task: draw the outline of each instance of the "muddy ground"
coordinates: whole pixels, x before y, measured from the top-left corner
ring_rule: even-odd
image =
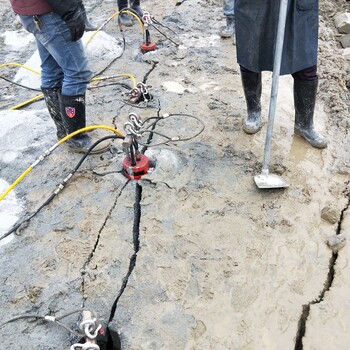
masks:
[[[155,99],[145,108],[136,108],[124,103],[122,94],[126,89],[118,85],[92,83],[87,94],[88,124],[103,124],[115,127],[122,131],[130,111],[139,113],[143,119],[167,113],[192,115],[204,121],[205,129],[200,135],[187,141],[147,148],[146,154],[156,163],[155,170],[136,183],[128,180],[120,174],[124,157],[120,141],[114,141],[110,153],[88,158],[61,193],[24,226],[10,242],[0,247],[1,282],[0,319],[4,322],[19,314],[62,315],[83,307],[95,310],[102,320],[108,320],[115,299],[117,305],[112,325],[120,334],[123,349],[226,349],[288,349],[347,350],[350,343],[350,247],[346,240],[350,236],[349,193],[349,131],[347,68],[333,23],[334,14],[349,10],[346,1],[321,1],[319,56],[320,87],[315,120],[316,128],[327,136],[330,145],[324,150],[315,149],[293,134],[294,115],[291,76],[281,77],[271,155],[270,171],[282,176],[290,185],[287,189],[267,190],[258,189],[252,178],[261,172],[272,74],[263,74],[263,102],[264,128],[255,135],[246,135],[242,130],[245,106],[233,41],[219,39],[218,32],[224,21],[220,0],[143,1],[143,7],[179,35],[163,30],[182,45],[177,47],[151,28],[151,37],[158,45],[158,51],[142,56],[139,49],[142,38],[138,24],[124,30],[126,45],[124,54],[109,66],[103,75],[133,74],[139,82],[146,76],[148,87]],[[43,119],[41,129],[24,125],[0,140],[2,152],[16,151],[17,157],[1,157],[1,179],[11,183],[48,147],[55,142],[53,127],[42,100],[22,108]],[[22,217],[38,209],[81,158],[62,145],[50,157],[31,172],[13,191],[24,206]],[[68,349],[74,339],[67,330],[55,324],[21,319],[0,328],[2,349]],[[200,130],[200,123],[191,117],[179,116],[159,123],[156,130],[170,136],[193,136]],[[35,92],[12,85],[2,79],[0,95],[2,111],[35,96]],[[2,49],[0,63],[15,62],[24,64],[35,51],[34,41],[14,50],[0,37]],[[91,19],[99,26],[116,11],[115,1],[85,1]],[[1,0],[1,31],[22,31],[5,0]],[[117,55],[95,52],[90,60],[92,70],[97,73],[108,66]],[[119,40],[121,35],[114,20],[104,27],[105,33]],[[16,145],[30,131],[34,143],[17,150]],[[78,317],[75,313],[63,320],[67,326],[76,330]],[[2,75],[13,80],[18,68],[6,67],[1,70]],[[332,249],[329,244],[336,239],[346,243]],[[111,135],[105,129],[93,132],[99,136]],[[155,134],[152,143],[157,143],[161,140]]]

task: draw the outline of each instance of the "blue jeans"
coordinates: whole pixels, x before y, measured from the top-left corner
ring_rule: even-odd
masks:
[[[53,88],[60,87],[63,95],[71,96],[82,95],[86,92],[87,85],[92,76],[85,53],[82,41],[72,42],[70,31],[65,23],[57,13],[48,13],[47,14],[36,16],[38,25],[35,22],[33,16],[20,16],[21,21],[25,29],[34,35],[41,60],[41,84],[43,88]]]
[[[234,0],[223,0],[223,12],[225,16],[234,16]],[[258,1],[260,0],[255,0]]]

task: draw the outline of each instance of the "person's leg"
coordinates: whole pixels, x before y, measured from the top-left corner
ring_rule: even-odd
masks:
[[[60,88],[47,88],[41,87],[42,92],[44,96],[45,102],[50,115],[55,124],[57,130],[56,134],[57,136],[58,141],[67,135],[67,131],[64,123],[62,117],[60,107],[60,102],[59,98],[60,94]]]
[[[143,10],[141,8],[140,4],[140,0],[131,0],[131,7],[141,18],[143,15]]]
[[[38,51],[41,61],[41,89],[43,93],[46,105],[50,115],[56,127],[57,131],[56,133],[59,140],[67,135],[64,123],[63,122],[60,110],[59,95],[60,93],[64,75],[61,68],[37,38],[36,41]],[[21,16],[20,18],[25,29],[31,32],[35,32],[36,28],[33,16]]]
[[[61,115],[67,134],[86,126],[85,103],[85,96],[86,88],[92,74],[89,68],[87,58],[81,40],[72,43],[70,32],[64,21],[56,13],[51,13],[36,17],[38,24],[33,27],[31,23],[24,28],[33,33],[38,43],[38,48],[42,62],[42,88],[62,87],[59,97]],[[68,144],[76,151],[85,152],[93,143],[91,138],[85,134],[79,134],[68,141]],[[57,76],[54,84],[50,79]],[[94,151],[102,151],[100,146]],[[58,75],[60,78],[60,83],[58,83]]]
[[[36,16],[39,24],[35,25],[34,21],[32,16],[20,16],[22,22],[25,28],[34,35],[38,44],[38,48],[41,59],[42,79],[42,87],[56,87],[62,84],[62,94],[67,95],[77,95],[84,94],[92,74],[89,68],[88,62],[81,39],[75,42],[71,41],[71,34],[67,26],[60,16],[54,13],[49,13],[41,16]]]
[[[225,27],[221,30],[220,35],[223,38],[228,38],[234,35],[235,30],[234,13],[234,0],[223,0],[223,12],[226,18],[226,27]]]
[[[295,117],[295,125],[294,129],[295,133],[302,137],[314,147],[321,149],[327,147],[327,142],[325,138],[314,129],[314,112],[316,101],[318,84],[317,65],[292,74],[294,81],[294,95]]]
[[[243,123],[243,130],[249,134],[253,134],[259,131],[261,127],[261,100],[262,84],[261,73],[253,72],[241,66],[240,67],[242,84],[246,101],[247,109],[247,116]]]
[[[122,25],[127,26],[132,26],[133,23],[132,22],[130,15],[126,13],[122,13],[120,14],[119,15],[119,20],[120,20]],[[128,8],[128,0],[118,0],[118,7],[119,11],[124,10],[122,9]]]
[[[223,12],[225,16],[234,16],[234,0],[223,0]]]
[[[85,31],[94,31],[98,29],[96,26],[91,23],[87,16],[86,10],[84,5],[83,0],[77,0],[78,5],[83,16],[85,24]]]

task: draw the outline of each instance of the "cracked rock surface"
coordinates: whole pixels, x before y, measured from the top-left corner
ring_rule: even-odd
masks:
[[[150,27],[152,41],[156,42],[158,50],[142,55],[139,48],[143,38],[138,23],[124,29],[126,48],[121,58],[121,35],[115,18],[87,47],[91,68],[96,73],[109,66],[102,75],[132,74],[140,82],[145,76],[147,85],[154,98],[147,108],[137,108],[124,102],[125,87],[107,82],[90,84],[87,94],[88,124],[104,124],[122,130],[130,111],[137,113],[144,119],[168,113],[195,116],[205,123],[205,131],[190,140],[147,148],[144,153],[155,162],[155,168],[137,183],[127,180],[120,172],[124,158],[121,142],[114,139],[111,151],[97,156],[89,156],[57,197],[0,246],[0,319],[5,322],[14,316],[23,314],[62,315],[83,307],[94,310],[104,322],[112,316],[111,326],[119,332],[123,349],[132,350],[184,349],[247,350],[299,349],[346,350],[350,342],[349,217],[349,104],[344,61],[333,23],[333,17],[347,7],[334,1],[324,1],[320,6],[319,72],[320,82],[315,117],[315,127],[327,137],[329,144],[326,150],[314,149],[293,133],[294,117],[291,76],[281,76],[271,154],[270,171],[283,177],[290,185],[287,189],[263,190],[256,188],[253,177],[261,172],[271,85],[271,73],[263,72],[263,128],[255,135],[244,134],[242,124],[246,111],[234,46],[231,39],[221,40],[218,34],[225,21],[220,0],[144,1],[141,6],[178,34],[163,29],[174,41],[182,44],[178,47]],[[7,123],[0,133],[0,180],[10,184],[49,147],[55,143],[54,128],[42,100],[16,111],[8,111],[13,106],[32,97],[37,93],[0,80],[0,122]],[[21,218],[35,211],[78,163],[82,155],[70,153],[63,144],[52,155],[25,177],[1,203],[0,210],[7,211],[17,200],[22,206]],[[55,324],[19,319],[0,328],[0,337],[3,349],[68,349],[75,339],[67,330]],[[0,0],[1,13],[0,62],[26,63],[35,52],[35,44],[16,21],[7,1]],[[155,130],[171,137],[195,135],[201,125],[193,118],[180,116],[162,120]],[[85,0],[89,19],[99,26],[116,11],[115,1]],[[0,74],[13,81],[19,67],[3,67]],[[64,319],[68,328],[77,329],[78,315],[74,314]],[[332,250],[329,244],[339,234],[342,248]],[[15,46],[6,40],[10,34],[25,39]],[[23,85],[41,83],[27,73]],[[150,145],[165,141],[157,134],[153,134]],[[109,135],[107,130],[92,131],[97,136]],[[131,84],[126,77],[116,81]]]

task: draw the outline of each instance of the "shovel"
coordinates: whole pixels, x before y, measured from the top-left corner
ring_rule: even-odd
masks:
[[[278,88],[278,84],[280,72],[285,29],[287,10],[288,0],[281,0],[279,13],[277,34],[272,78],[271,92],[266,137],[265,144],[264,157],[262,169],[262,174],[254,176],[254,181],[259,188],[282,188],[290,186],[280,176],[269,173],[269,162],[271,146],[271,142],[276,106]]]

